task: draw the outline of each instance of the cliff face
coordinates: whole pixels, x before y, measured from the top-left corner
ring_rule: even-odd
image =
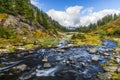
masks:
[[[42,31],[44,30],[44,27],[38,23],[33,22],[28,19],[26,19],[23,17],[19,15],[20,16],[15,16],[7,14],[0,14],[1,15],[0,22],[0,26],[3,27],[9,28],[10,26],[13,30],[14,28],[14,32],[15,31],[18,33],[24,33],[23,28],[27,30],[25,31],[34,31],[38,29]],[[2,19],[2,17],[3,17],[3,18]]]

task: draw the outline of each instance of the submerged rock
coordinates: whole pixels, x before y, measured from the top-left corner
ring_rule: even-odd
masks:
[[[77,58],[77,61],[80,62],[81,62],[81,58]]]
[[[89,53],[97,53],[97,49],[95,48],[91,48],[89,51]]]
[[[98,56],[93,56],[92,59],[94,61],[99,61],[100,60]]]

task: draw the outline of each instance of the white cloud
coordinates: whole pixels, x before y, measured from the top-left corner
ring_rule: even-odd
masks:
[[[80,13],[84,14],[88,13],[89,14],[93,12],[94,7],[90,7],[90,8],[85,9]]]
[[[80,25],[89,25],[91,23],[95,23],[99,20],[106,16],[112,14],[116,14],[114,13],[119,14],[120,14],[120,10],[110,9],[106,9],[98,12],[94,12],[86,16],[81,17],[80,21]]]
[[[93,9],[95,8],[91,7],[86,9],[83,9],[83,6],[70,6],[72,7],[68,7],[65,11],[59,11],[52,9],[47,12],[48,15],[53,19],[57,21],[62,25],[68,27],[69,26],[73,26],[78,27],[76,26],[83,25],[81,26],[85,25],[89,25],[91,23],[96,23],[97,21],[97,20],[101,19],[105,16],[109,14],[116,14],[114,13],[119,14],[120,12],[120,10],[111,9],[107,9],[97,12],[93,12]],[[83,14],[89,14],[85,16],[80,16]]]
[[[81,6],[72,6],[68,8],[67,7],[66,11],[57,11],[53,9],[49,10],[47,13],[48,15],[52,17],[52,19],[53,19],[59,22],[61,25],[66,26],[78,26],[78,25],[80,21],[80,13],[83,7]]]
[[[39,0],[31,0],[31,3],[36,6],[40,9],[44,6],[44,4],[39,2]]]

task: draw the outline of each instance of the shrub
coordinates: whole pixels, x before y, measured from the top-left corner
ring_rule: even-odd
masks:
[[[84,34],[79,34],[81,33],[77,34],[73,34],[72,39],[85,39],[86,38]]]
[[[114,37],[115,36],[119,36],[120,34],[120,27],[117,27],[113,32]]]
[[[13,33],[11,29],[8,29],[4,27],[0,27],[0,38],[4,38],[8,39],[15,38],[16,37],[14,33]]]

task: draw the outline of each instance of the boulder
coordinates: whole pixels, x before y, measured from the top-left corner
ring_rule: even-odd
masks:
[[[59,52],[64,52],[66,50],[62,49],[57,49],[54,51]]]
[[[83,62],[81,63],[83,67],[89,66],[88,65],[88,64]]]
[[[105,56],[110,56],[110,54],[106,52],[102,54]]]
[[[44,62],[48,62],[48,60],[49,59],[45,58],[41,60]]]
[[[112,76],[109,72],[104,72],[106,73],[101,73],[97,75],[99,79],[100,80],[111,80]]]
[[[119,64],[120,64],[120,56],[116,58],[116,62]]]
[[[0,49],[0,54],[3,53],[8,53],[10,51],[6,49]]]
[[[120,73],[120,67],[118,67],[117,70],[118,73]]]
[[[120,54],[120,48],[116,48],[115,50],[117,54]]]
[[[43,67],[46,68],[50,68],[51,66],[51,64],[49,63],[44,63]]]
[[[92,59],[94,61],[99,61],[100,60],[98,56],[93,56]]]
[[[102,68],[107,72],[116,72],[118,68],[117,66],[106,66]]]
[[[12,68],[15,69],[16,69],[20,71],[25,71],[27,69],[27,65],[26,64],[22,64],[17,66]]]
[[[97,53],[97,49],[95,48],[91,48],[89,51],[89,53]]]

